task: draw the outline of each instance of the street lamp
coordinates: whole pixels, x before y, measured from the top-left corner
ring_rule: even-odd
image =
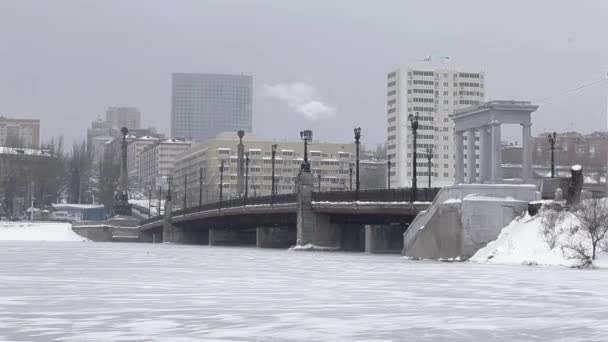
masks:
[[[426,151],[428,164],[428,188],[431,188],[432,161],[433,155],[433,150],[431,147],[427,147]]]
[[[275,186],[275,164],[276,156],[277,144],[273,144],[271,147],[272,151],[271,158],[271,165],[272,169],[271,178],[272,176],[271,183],[271,199],[272,203],[274,203],[275,193],[276,195]]]
[[[353,189],[353,181],[352,183],[353,177],[353,170],[352,166],[349,166],[349,190],[352,191]]]
[[[249,173],[249,160],[250,162],[249,156],[249,152],[246,152],[245,155],[245,166],[246,164],[245,171],[245,187],[244,198],[244,202],[245,206],[247,204],[248,194]]]
[[[416,200],[417,184],[417,131],[419,127],[419,112],[415,112],[415,116],[410,113],[408,116],[409,121],[410,121],[413,134],[413,161],[412,174],[413,172],[412,181],[412,185],[411,200],[412,202]]]
[[[148,219],[152,218],[151,217],[151,206],[152,188],[150,187],[148,187]]]
[[[187,207],[187,174],[185,174],[184,177],[184,209],[188,208]]]
[[[551,153],[551,178],[554,178],[555,172],[555,167],[554,156],[555,146],[557,134],[556,132],[552,132],[554,133],[548,135],[548,140],[550,145]]]
[[[318,192],[321,192],[321,175],[320,171],[317,175],[318,181]]]
[[[220,181],[219,198],[219,202],[222,202],[223,198],[223,180],[224,164],[224,160],[222,159],[220,163],[219,172],[220,170]]]
[[[201,166],[199,169],[199,212],[202,206],[202,198],[203,180],[203,169]]]
[[[305,130],[300,132],[300,136],[301,138],[304,142],[304,158],[303,162],[301,166],[301,172],[310,173],[310,164],[308,158],[307,147],[308,143],[312,141],[312,131],[310,130]]]
[[[360,145],[361,129],[362,128],[358,127],[354,129],[354,135],[356,147],[356,191],[358,192],[360,189],[360,170],[359,165],[360,159],[359,161]]]
[[[387,170],[388,168],[387,175],[387,188],[390,189],[391,187],[391,178],[390,180],[391,174],[391,162],[390,155],[388,156],[387,165]]]

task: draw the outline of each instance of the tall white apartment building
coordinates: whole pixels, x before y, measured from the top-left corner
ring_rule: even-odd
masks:
[[[432,149],[431,175],[432,186],[453,185],[455,173],[454,156],[455,151],[453,133],[453,123],[448,116],[455,110],[478,104],[485,99],[485,75],[483,71],[464,71],[446,66],[417,68],[412,66],[407,66],[387,73],[387,154],[393,163],[391,174],[391,185],[397,187],[410,187],[412,180],[413,146],[413,134],[408,116],[419,114],[419,121],[417,148],[417,164],[418,188],[426,187],[428,183],[428,173],[427,148]]]

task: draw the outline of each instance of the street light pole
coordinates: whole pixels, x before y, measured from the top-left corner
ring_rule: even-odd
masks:
[[[415,116],[409,113],[408,118],[410,122],[413,134],[413,156],[412,175],[412,179],[411,200],[413,203],[416,199],[417,194],[417,132],[419,125],[419,112],[415,112]]]
[[[390,156],[388,156],[387,165],[387,170],[388,168],[387,175],[387,188],[390,189],[391,187],[391,161]]]
[[[554,152],[555,150],[556,136],[557,136],[556,132],[552,132],[554,133],[548,135],[548,140],[550,145],[551,153],[551,178],[554,178],[555,172]]]
[[[184,177],[184,209],[188,208],[187,207],[187,174],[185,174]]]
[[[246,152],[245,155],[245,166],[246,164],[245,171],[245,187],[244,198],[244,202],[245,206],[247,204],[248,196],[249,173],[249,160],[250,162],[249,156],[249,152]]]
[[[157,215],[161,215],[161,204],[162,190],[162,186],[159,186],[158,200],[158,204]]]
[[[321,173],[318,173],[317,177],[318,179],[318,192],[322,191],[321,190]]]
[[[352,191],[353,189],[353,170],[352,166],[349,166],[349,190]]]
[[[151,203],[152,189],[150,186],[148,189],[148,200],[149,198],[148,205],[148,219],[152,218],[151,217]]]
[[[431,188],[432,161],[433,153],[433,149],[429,147],[426,150],[427,155],[428,167],[428,188]]]
[[[271,180],[271,201],[274,205],[275,194],[276,196],[275,183],[275,164],[276,156],[277,144],[273,144],[271,147],[272,151],[271,158],[271,169],[272,167],[271,175],[272,179]]]
[[[354,135],[356,147],[356,191],[360,191],[360,145],[361,129],[362,128],[358,127],[354,129]]]
[[[199,211],[202,206],[202,197],[203,179],[203,169],[201,166],[199,169]]]
[[[222,202],[223,198],[223,180],[224,164],[224,160],[221,160],[220,165],[220,181],[219,198],[219,202]]]

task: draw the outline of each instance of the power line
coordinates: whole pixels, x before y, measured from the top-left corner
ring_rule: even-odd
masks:
[[[534,102],[539,103],[549,104],[553,102],[545,102],[547,101],[559,98],[562,96],[577,92],[583,89],[603,82],[608,80],[608,78],[601,78],[601,79],[588,83],[584,84],[580,86],[566,91],[556,95],[553,95],[549,97],[534,101]]]

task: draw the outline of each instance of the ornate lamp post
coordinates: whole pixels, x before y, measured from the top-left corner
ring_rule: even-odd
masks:
[[[188,208],[187,207],[187,174],[185,174],[184,177],[184,209]]]
[[[199,169],[199,211],[202,206],[202,198],[203,180],[203,169],[201,166]]]
[[[157,215],[161,215],[161,204],[162,190],[162,186],[159,186],[158,191],[159,189],[158,198],[158,202]]]
[[[318,192],[321,192],[321,173],[319,173],[317,174],[318,182]]]
[[[555,172],[555,163],[554,158],[555,146],[557,134],[556,132],[552,132],[554,133],[548,135],[548,140],[550,145],[551,155],[551,178],[554,178]]]
[[[245,206],[247,203],[248,195],[249,175],[249,160],[250,162],[249,156],[249,152],[246,152],[245,155],[245,166],[246,164],[245,171],[245,182],[244,201]]]
[[[152,218],[151,217],[151,204],[152,188],[150,187],[148,187],[148,219]]]
[[[390,189],[391,187],[391,178],[390,180],[391,174],[391,161],[390,156],[388,156],[387,165],[387,170],[388,168],[387,175],[387,188]]]
[[[429,147],[426,150],[428,165],[428,188],[431,188],[431,181],[432,167],[433,149]]]
[[[354,129],[354,135],[356,147],[356,191],[358,192],[360,189],[360,166],[359,168],[360,160],[360,145],[361,129],[362,128],[358,127]]]
[[[219,172],[220,170],[220,181],[219,198],[219,202],[222,202],[223,198],[223,180],[224,164],[224,160],[222,159],[220,163]]]
[[[276,156],[277,144],[274,144],[270,147],[272,148],[271,161],[271,178],[272,176],[271,183],[271,200],[273,204],[274,202],[274,198],[276,194],[275,183],[275,164]]]
[[[412,202],[416,200],[417,186],[417,132],[419,125],[419,113],[416,111],[415,116],[409,113],[408,117],[409,121],[410,121],[413,135],[413,154],[412,175],[412,185],[411,200]]]
[[[349,166],[349,190],[352,191],[353,189],[353,181],[352,183],[353,177],[353,170],[352,166]]]
[[[303,162],[301,166],[301,172],[310,173],[310,164],[308,159],[308,155],[307,148],[308,143],[312,141],[312,131],[310,130],[305,130],[300,132],[300,136],[301,138],[304,142],[304,158]]]

